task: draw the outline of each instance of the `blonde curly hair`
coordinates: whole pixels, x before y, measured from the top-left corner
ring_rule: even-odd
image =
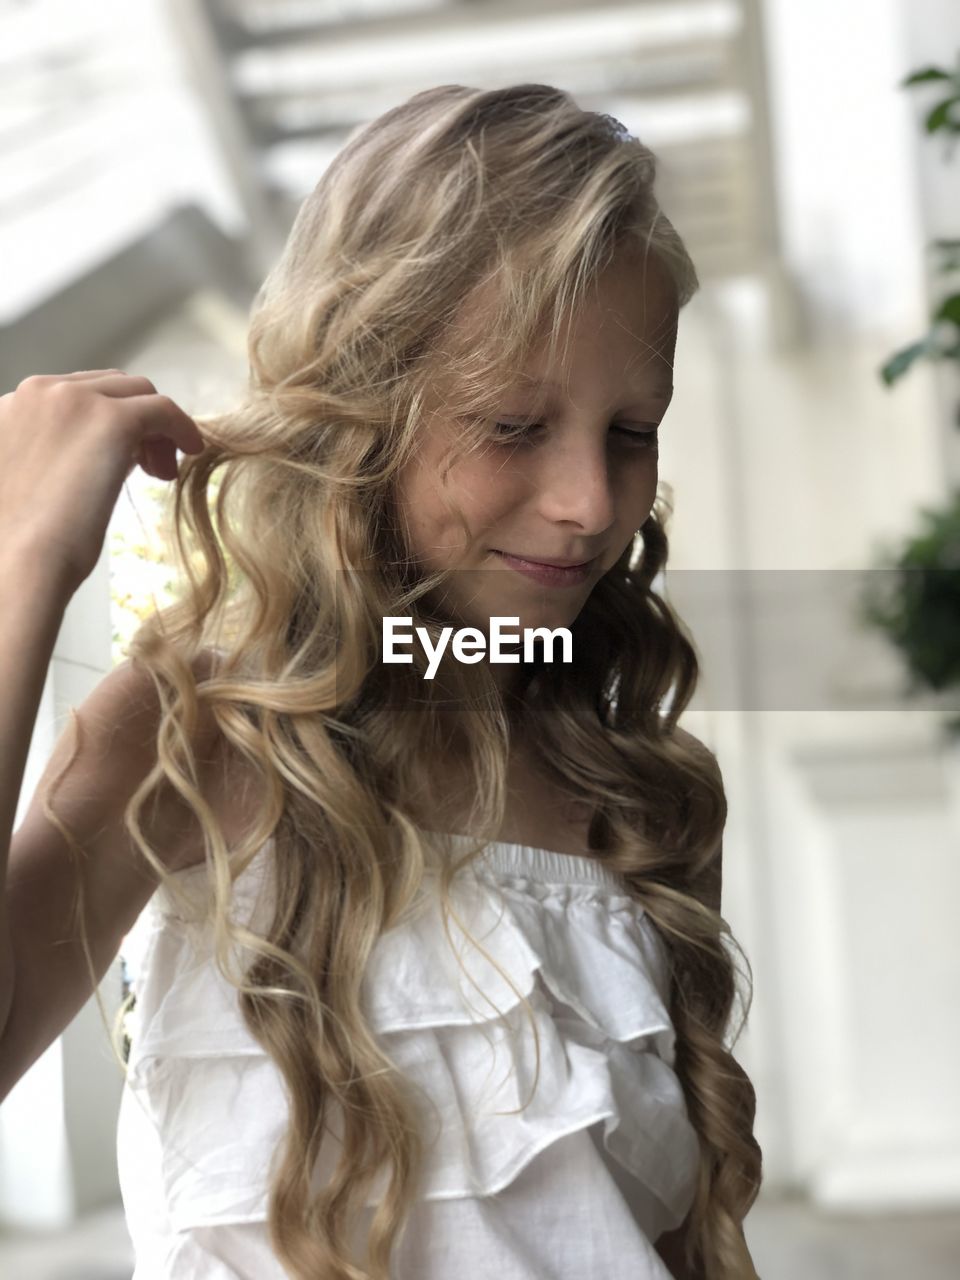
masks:
[[[408,916],[430,864],[438,862],[445,929],[453,876],[476,858],[501,827],[511,734],[533,725],[544,768],[562,791],[590,809],[590,854],[620,876],[655,927],[668,954],[676,1072],[701,1149],[696,1196],[683,1230],[685,1265],[710,1280],[756,1277],[741,1227],[762,1181],[753,1086],[731,1053],[753,995],[751,981],[737,1035],[730,1026],[738,986],[716,888],[727,802],[716,759],[676,726],[699,680],[695,649],[679,618],[650,585],[667,564],[669,504],[660,495],[632,545],[597,583],[573,625],[575,662],[524,664],[522,698],[508,706],[484,664],[456,668],[454,713],[423,676],[423,662],[388,666],[379,661],[382,617],[404,615],[436,637],[448,619],[430,602],[445,573],[416,576],[391,498],[396,474],[415,447],[426,392],[441,368],[456,392],[465,450],[477,447],[494,406],[534,344],[550,339],[618,248],[629,243],[667,268],[681,308],[699,287],[694,264],[654,197],[655,157],[638,139],[552,85],[524,84],[489,90],[447,84],[418,93],[353,133],[299,210],[284,251],[254,300],[249,329],[249,382],[241,404],[198,420],[208,447],[182,460],[171,509],[182,591],[176,602],[146,619],[130,645],[131,660],[150,673],[162,708],[155,768],[127,804],[125,823],[147,862],[176,899],[182,889],[142,836],[137,816],[161,783],[169,782],[195,811],[204,833],[209,896],[203,921],[214,933],[216,966],[237,988],[244,1022],[281,1071],[291,1123],[273,1167],[268,1226],[276,1256],[294,1280],[387,1280],[390,1257],[417,1196],[424,1147],[407,1082],[370,1029],[361,1001],[362,977],[377,939]],[[267,800],[249,837],[232,849],[198,785],[194,740],[202,712],[262,780]],[[475,845],[457,860],[422,825],[435,803],[435,764],[454,738],[463,745],[473,783]],[[234,922],[229,912],[233,883],[270,838],[276,905],[265,937]],[[366,1260],[350,1257],[350,1230],[373,1181],[385,1167],[391,1179],[370,1227]],[[341,1155],[330,1183],[314,1193],[309,1180],[335,1104],[344,1118]],[[496,285],[484,329],[466,343],[448,344],[450,326],[472,295]],[[197,680],[193,659],[213,646],[222,658],[207,679]],[[239,979],[229,965],[235,944],[255,956]],[[219,471],[222,484],[211,510],[210,480]]]

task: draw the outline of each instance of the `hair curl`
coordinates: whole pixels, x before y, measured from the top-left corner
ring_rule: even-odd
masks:
[[[416,575],[391,493],[396,473],[413,452],[427,392],[442,371],[469,450],[483,442],[483,426],[525,356],[546,336],[555,351],[561,324],[614,253],[629,245],[667,267],[681,308],[699,287],[693,262],[654,197],[655,157],[639,140],[551,85],[523,84],[487,91],[450,84],[420,92],[353,133],[299,210],[284,251],[254,300],[249,327],[249,380],[243,401],[226,413],[197,418],[208,446],[183,458],[172,494],[172,520],[182,597],[144,621],[130,645],[131,660],[149,671],[161,703],[157,764],[127,804],[124,821],[143,857],[179,901],[182,890],[139,832],[142,807],[166,778],[194,809],[204,833],[216,965],[237,988],[244,1022],[282,1072],[292,1119],[270,1185],[268,1226],[276,1256],[295,1280],[386,1280],[391,1253],[415,1201],[423,1151],[407,1083],[370,1030],[359,1001],[362,976],[378,936],[404,919],[437,855],[445,929],[451,880],[501,828],[511,733],[535,725],[544,770],[567,795],[590,808],[590,852],[620,875],[661,936],[669,962],[677,1073],[701,1148],[698,1186],[683,1234],[686,1267],[709,1280],[756,1277],[741,1225],[761,1186],[761,1152],[753,1133],[755,1090],[731,1053],[752,1000],[752,978],[739,1029],[726,1043],[738,987],[716,894],[727,799],[714,755],[676,728],[699,680],[697,655],[680,619],[651,586],[667,562],[669,505],[660,495],[632,545],[595,586],[573,625],[573,664],[524,663],[522,697],[507,705],[485,664],[447,671],[442,700],[416,654],[410,667],[380,663],[381,618],[407,614],[434,637],[449,620],[434,594],[447,574]],[[268,798],[249,837],[231,849],[198,786],[193,743],[202,709],[212,715],[225,742],[255,768]],[[464,749],[473,779],[475,846],[458,861],[423,823],[436,808],[435,763],[455,740]],[[277,906],[265,938],[230,920],[232,883],[270,837]],[[393,1174],[372,1222],[363,1270],[351,1259],[348,1235],[373,1180],[385,1165]],[[341,1159],[328,1186],[312,1194],[309,1179],[335,1101],[344,1119]],[[484,323],[453,343],[451,323],[483,289]],[[192,660],[212,645],[223,657],[209,679],[196,680]],[[235,943],[255,953],[240,982],[231,977],[229,955]],[[212,507],[210,480],[220,470],[222,483]]]

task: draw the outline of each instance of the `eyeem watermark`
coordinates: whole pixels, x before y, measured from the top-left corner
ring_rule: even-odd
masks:
[[[414,629],[429,660],[424,679],[433,679],[441,659],[452,639],[452,654],[459,661],[470,665],[482,661],[487,651],[487,637],[480,629],[472,627],[454,628],[450,626],[442,628],[437,646],[433,644],[428,631],[421,626]],[[382,631],[383,659],[385,663],[413,663],[412,653],[398,652],[397,645],[412,646],[411,617],[384,616]],[[562,662],[572,662],[572,634],[568,628],[527,627],[522,630],[523,661],[533,661],[535,640],[542,639],[545,643],[545,661],[553,662],[553,643],[559,638],[562,642]],[[504,631],[502,624],[519,624],[519,617],[491,616],[489,661],[497,663],[520,663],[520,654],[504,652],[503,645],[518,645],[522,636],[516,631]]]

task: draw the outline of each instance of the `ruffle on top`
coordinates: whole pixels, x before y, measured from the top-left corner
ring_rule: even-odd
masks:
[[[426,1146],[421,1198],[428,1200],[493,1196],[512,1181],[540,1152],[567,1135],[603,1121],[602,1141],[609,1155],[643,1184],[650,1238],[681,1225],[693,1202],[700,1148],[674,1068],[675,1034],[666,1007],[668,984],[662,942],[644,912],[617,876],[592,859],[498,841],[452,883],[452,905],[472,935],[514,983],[516,991],[464,934],[452,913],[447,922],[465,974],[447,943],[438,896],[427,893],[419,915],[380,936],[363,981],[364,1006],[387,1054],[414,1084]],[[172,1229],[266,1220],[271,1159],[289,1121],[282,1075],[242,1021],[235,989],[222,978],[212,959],[212,942],[177,915],[173,900],[160,886],[148,905],[149,927],[133,1013],[128,1083],[157,1136],[158,1183]],[[234,888],[234,910],[254,931],[266,930],[270,899],[266,844]],[[324,1186],[335,1166],[340,1143],[326,1135],[313,1183]],[[528,999],[539,1035],[541,1071],[531,1098],[538,1057],[529,1016],[517,991]],[[390,1170],[382,1170],[366,1203],[375,1206],[387,1188]],[[203,866],[177,873],[183,887],[206,873]],[[339,1104],[330,1105],[335,1140],[341,1133]]]

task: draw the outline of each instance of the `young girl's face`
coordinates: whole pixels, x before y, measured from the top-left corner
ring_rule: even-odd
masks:
[[[658,478],[656,429],[670,402],[678,314],[674,287],[664,267],[650,254],[644,267],[638,253],[626,252],[611,261],[573,321],[565,370],[545,366],[539,356],[518,374],[517,383],[495,416],[498,422],[535,425],[517,440],[490,440],[481,451],[454,463],[443,476],[445,453],[463,429],[440,409],[427,412],[418,452],[398,475],[397,493],[415,558],[429,570],[458,567],[445,589],[465,624],[487,630],[491,616],[518,617],[520,627],[571,625],[598,580],[614,565],[653,508]],[[534,561],[591,562],[583,581],[548,586],[510,566],[501,553]],[[558,384],[537,416],[527,378]],[[444,503],[452,497],[470,527],[468,538]]]

